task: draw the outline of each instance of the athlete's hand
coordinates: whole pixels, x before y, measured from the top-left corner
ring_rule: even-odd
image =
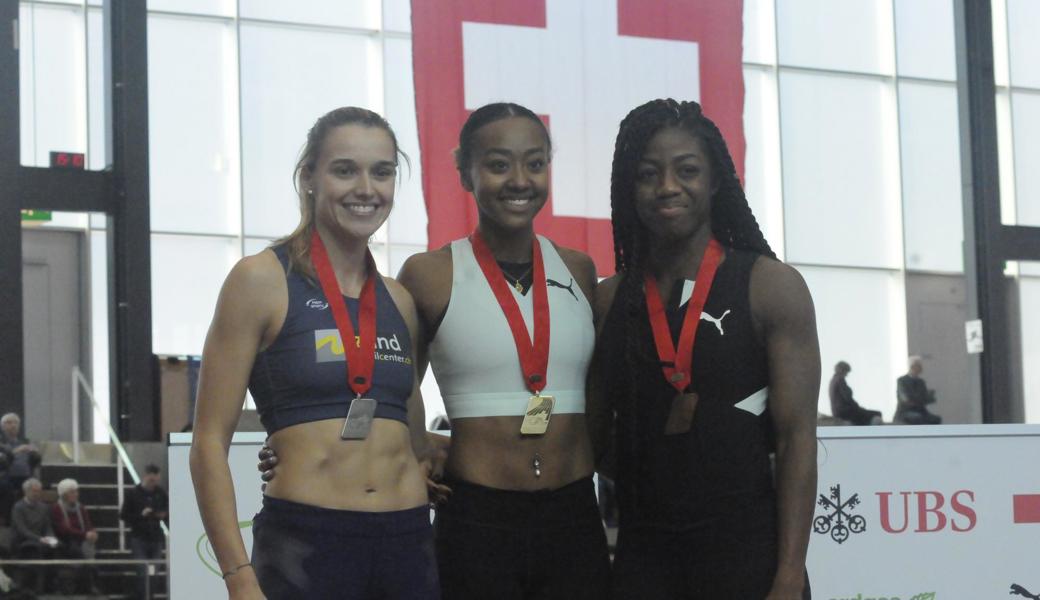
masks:
[[[276,473],[275,469],[278,463],[278,458],[274,450],[269,447],[266,442],[258,453],[258,461],[257,468],[261,473],[261,478],[264,482],[261,487],[262,492],[266,490],[266,482],[270,481],[275,477]]]
[[[442,435],[428,433],[428,455],[419,462],[426,478],[429,498],[432,503],[441,503],[447,500],[451,493],[451,488],[442,483],[444,468],[450,446],[450,438]]]

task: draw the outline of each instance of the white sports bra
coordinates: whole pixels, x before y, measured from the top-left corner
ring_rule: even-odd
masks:
[[[475,258],[469,240],[464,238],[451,243],[453,275],[451,296],[447,310],[429,347],[429,360],[442,394],[449,419],[498,416],[522,416],[527,408],[530,391],[525,387],[515,343],[504,314]],[[591,306],[551,242],[542,236],[536,236],[541,247],[547,282],[550,313],[550,344],[546,387],[541,394],[555,397],[554,414],[584,413],[586,372],[593,352],[595,333]],[[532,327],[532,293],[522,294],[509,286],[516,299],[530,334]]]

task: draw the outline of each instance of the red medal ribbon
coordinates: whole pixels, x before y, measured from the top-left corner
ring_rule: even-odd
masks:
[[[371,388],[375,361],[376,300],[375,287],[375,280],[379,275],[370,251],[366,251],[366,265],[368,273],[359,298],[358,323],[359,330],[356,334],[326,249],[316,229],[311,237],[311,259],[337,326],[346,356],[347,383],[350,388],[359,398]]]
[[[550,320],[546,280],[539,239],[533,239],[533,278],[531,290],[533,294],[534,338],[532,342],[517,302],[504,278],[503,274],[490,249],[477,229],[469,238],[477,261],[507,320],[513,336],[527,388],[536,395],[546,386],[550,333]]]
[[[712,237],[706,249],[697,273],[693,293],[688,303],[680,333],[677,351],[673,345],[663,303],[661,299],[655,279],[648,273],[645,278],[645,293],[648,312],[654,339],[664,376],[669,383],[681,393],[691,384],[691,372],[696,330],[718,266],[723,255],[722,246]]]

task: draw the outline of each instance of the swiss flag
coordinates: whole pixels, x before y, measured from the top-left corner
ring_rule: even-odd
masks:
[[[536,220],[536,230],[561,244],[587,252],[595,259],[600,276],[613,273],[613,247],[609,216],[609,173],[614,140],[621,118],[633,107],[660,96],[699,101],[724,134],[739,172],[742,176],[745,144],[743,135],[742,2],[709,0],[412,0],[413,61],[424,192],[427,207],[429,247],[436,248],[470,233],[478,222],[474,200],[461,188],[452,157],[460,129],[470,111],[490,101],[513,101],[535,110],[550,125],[554,143],[552,187],[548,203]]]

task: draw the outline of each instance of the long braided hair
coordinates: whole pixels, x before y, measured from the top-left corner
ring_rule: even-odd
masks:
[[[677,127],[700,139],[708,151],[716,190],[711,197],[711,228],[716,240],[729,248],[747,250],[775,258],[749,207],[726,143],[717,126],[703,114],[701,106],[693,101],[678,102],[672,99],[657,99],[635,108],[622,120],[616,142],[611,175],[611,202],[616,271],[621,278],[615,297],[613,310],[623,310],[622,342],[604,350],[602,373],[613,381],[604,382],[603,390],[614,390],[619,421],[631,425],[629,451],[637,470],[646,462],[639,459],[642,442],[648,432],[641,425],[635,405],[641,400],[636,396],[642,391],[653,389],[657,382],[634,381],[631,374],[641,372],[637,365],[659,362],[659,358],[644,346],[640,339],[648,335],[643,283],[650,255],[650,234],[637,215],[635,203],[636,176],[638,165],[651,139],[664,128]],[[632,482],[633,501],[639,491]]]

